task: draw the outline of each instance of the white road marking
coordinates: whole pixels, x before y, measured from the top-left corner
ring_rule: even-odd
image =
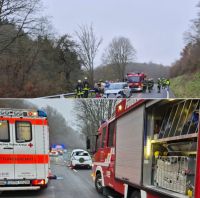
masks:
[[[169,99],[169,91],[167,91],[167,99]]]
[[[75,169],[71,169],[75,172],[79,172]]]

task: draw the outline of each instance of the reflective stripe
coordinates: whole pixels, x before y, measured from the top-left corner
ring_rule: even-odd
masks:
[[[0,154],[0,164],[48,164],[49,162],[49,155],[45,154]]]
[[[104,166],[108,167],[109,165],[109,163],[103,162],[94,162],[93,164],[97,166]]]

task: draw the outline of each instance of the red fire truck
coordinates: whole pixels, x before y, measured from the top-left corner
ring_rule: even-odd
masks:
[[[45,112],[41,111],[22,109],[19,110],[15,109],[0,109],[0,191],[25,190],[38,190],[42,188],[47,186],[48,182],[49,170],[49,133],[48,126],[47,117]]]
[[[200,198],[200,150],[199,127],[199,120],[200,100],[194,99],[182,100],[178,99],[170,100],[165,99],[161,100],[139,100],[127,108],[125,99],[117,105],[115,117],[104,123],[99,127],[96,145],[96,152],[94,156],[93,173],[93,178],[96,188],[99,193],[110,194],[117,192],[121,197],[130,198]]]
[[[146,77],[147,76],[143,73],[128,73],[127,75],[127,79],[129,87],[131,88],[132,92],[137,91],[142,91],[143,89],[143,83]]]

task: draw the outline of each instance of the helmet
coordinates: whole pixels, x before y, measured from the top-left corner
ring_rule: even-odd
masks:
[[[159,151],[155,151],[154,155],[156,159],[157,158],[158,158],[160,154],[160,152]]]
[[[78,80],[78,83],[81,83],[81,80]]]
[[[84,77],[84,80],[88,80],[88,78],[86,77]]]

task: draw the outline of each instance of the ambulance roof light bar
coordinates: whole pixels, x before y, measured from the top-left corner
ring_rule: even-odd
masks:
[[[22,110],[12,109],[0,109],[0,116],[4,116],[17,117],[47,117],[47,115],[44,111],[38,110],[39,111],[34,110],[20,109]]]

